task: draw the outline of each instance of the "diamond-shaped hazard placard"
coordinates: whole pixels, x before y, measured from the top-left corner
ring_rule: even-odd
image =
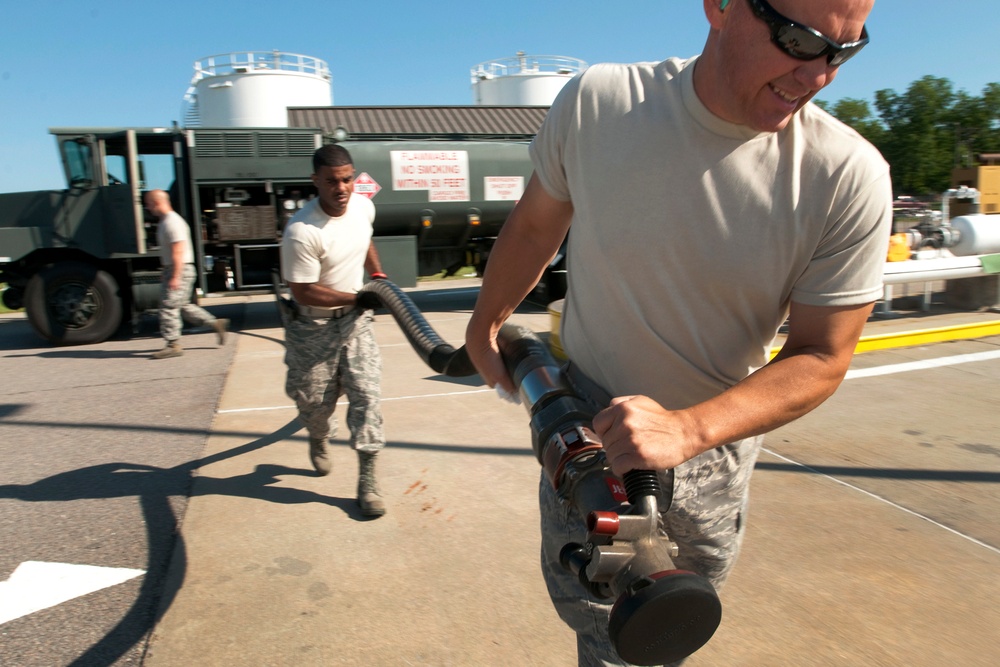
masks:
[[[383,188],[366,172],[363,172],[356,177],[354,185],[354,192],[371,199]]]

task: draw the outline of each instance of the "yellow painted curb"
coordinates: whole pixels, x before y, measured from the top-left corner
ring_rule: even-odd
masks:
[[[564,303],[564,299],[559,299],[549,304],[547,308],[550,318],[550,339],[549,343],[550,351],[557,360],[566,361],[567,357],[561,345],[560,331],[561,317]]]
[[[980,338],[1000,335],[1000,320],[994,321],[882,334],[861,337],[855,349],[855,354],[872,351],[917,346],[940,342]],[[550,350],[557,359],[565,360],[566,356],[561,344],[559,331],[564,300],[558,300],[548,305],[551,333]],[[780,346],[771,348],[769,359],[773,359],[781,349]]]
[[[1000,335],[1000,321],[987,322],[919,330],[890,333],[862,337],[855,349],[855,354],[865,352],[923,345],[940,342],[972,339]],[[770,358],[774,357],[779,351],[780,346],[771,349]]]

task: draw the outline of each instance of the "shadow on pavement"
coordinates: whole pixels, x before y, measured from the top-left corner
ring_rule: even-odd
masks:
[[[113,629],[70,664],[75,667],[112,664],[145,637],[173,601],[183,580],[187,561],[185,544],[179,533],[179,522],[170,503],[171,497],[187,497],[191,492],[195,472],[204,465],[260,449],[293,436],[301,427],[295,419],[273,432],[234,449],[169,468],[122,462],[108,463],[57,474],[26,485],[0,485],[0,498],[34,502],[54,502],[134,496],[139,498],[147,534],[148,553],[145,576],[138,594],[132,605]],[[363,520],[359,512],[353,510],[354,499],[331,498],[312,493],[270,487],[278,474],[311,475],[311,471],[276,466],[259,466],[254,473],[230,479],[198,478],[204,489],[198,494],[230,494],[278,503],[320,502],[343,509],[350,517]],[[0,406],[0,416],[7,417],[17,413],[18,405]],[[53,424],[34,424],[45,429]]]

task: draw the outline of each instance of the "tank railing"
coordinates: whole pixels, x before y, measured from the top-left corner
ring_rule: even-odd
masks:
[[[922,290],[921,311],[926,312],[930,310],[933,282],[978,277],[989,275],[986,270],[981,256],[967,256],[955,257],[947,253],[938,258],[909,260],[898,262],[886,262],[883,279],[883,298],[876,311],[883,315],[891,313],[891,306],[894,296],[893,286],[923,283]]]
[[[204,78],[212,76],[221,76],[249,72],[263,71],[296,72],[315,75],[330,81],[331,75],[327,63],[320,59],[304,55],[275,51],[246,51],[214,55],[197,60],[194,64],[195,74],[191,84],[193,85]]]
[[[553,74],[572,75],[584,70],[588,65],[585,61],[571,57],[540,55],[526,55],[520,53],[515,57],[487,61],[479,64],[470,70],[473,82],[502,76],[534,74]]]
[[[197,103],[197,83],[207,77],[230,75],[251,72],[283,72],[308,74],[318,76],[327,81],[331,81],[331,74],[326,62],[320,59],[298,54],[275,51],[245,51],[209,56],[195,61],[194,66],[195,72],[182,101],[182,116],[185,121],[185,126],[191,127],[199,125]]]

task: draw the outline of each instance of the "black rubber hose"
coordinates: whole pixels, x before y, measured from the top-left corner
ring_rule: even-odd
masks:
[[[546,345],[534,331],[523,326],[506,323],[501,327],[497,340],[498,346],[508,372],[515,386],[519,388],[525,376],[532,371],[540,367],[558,367],[558,363],[553,358]]]
[[[437,372],[452,377],[462,377],[475,375],[477,371],[469,358],[464,346],[457,350],[441,338],[428,323],[408,295],[392,282],[387,280],[373,280],[364,285],[358,293],[373,293],[394,318],[414,349],[425,363]]]

